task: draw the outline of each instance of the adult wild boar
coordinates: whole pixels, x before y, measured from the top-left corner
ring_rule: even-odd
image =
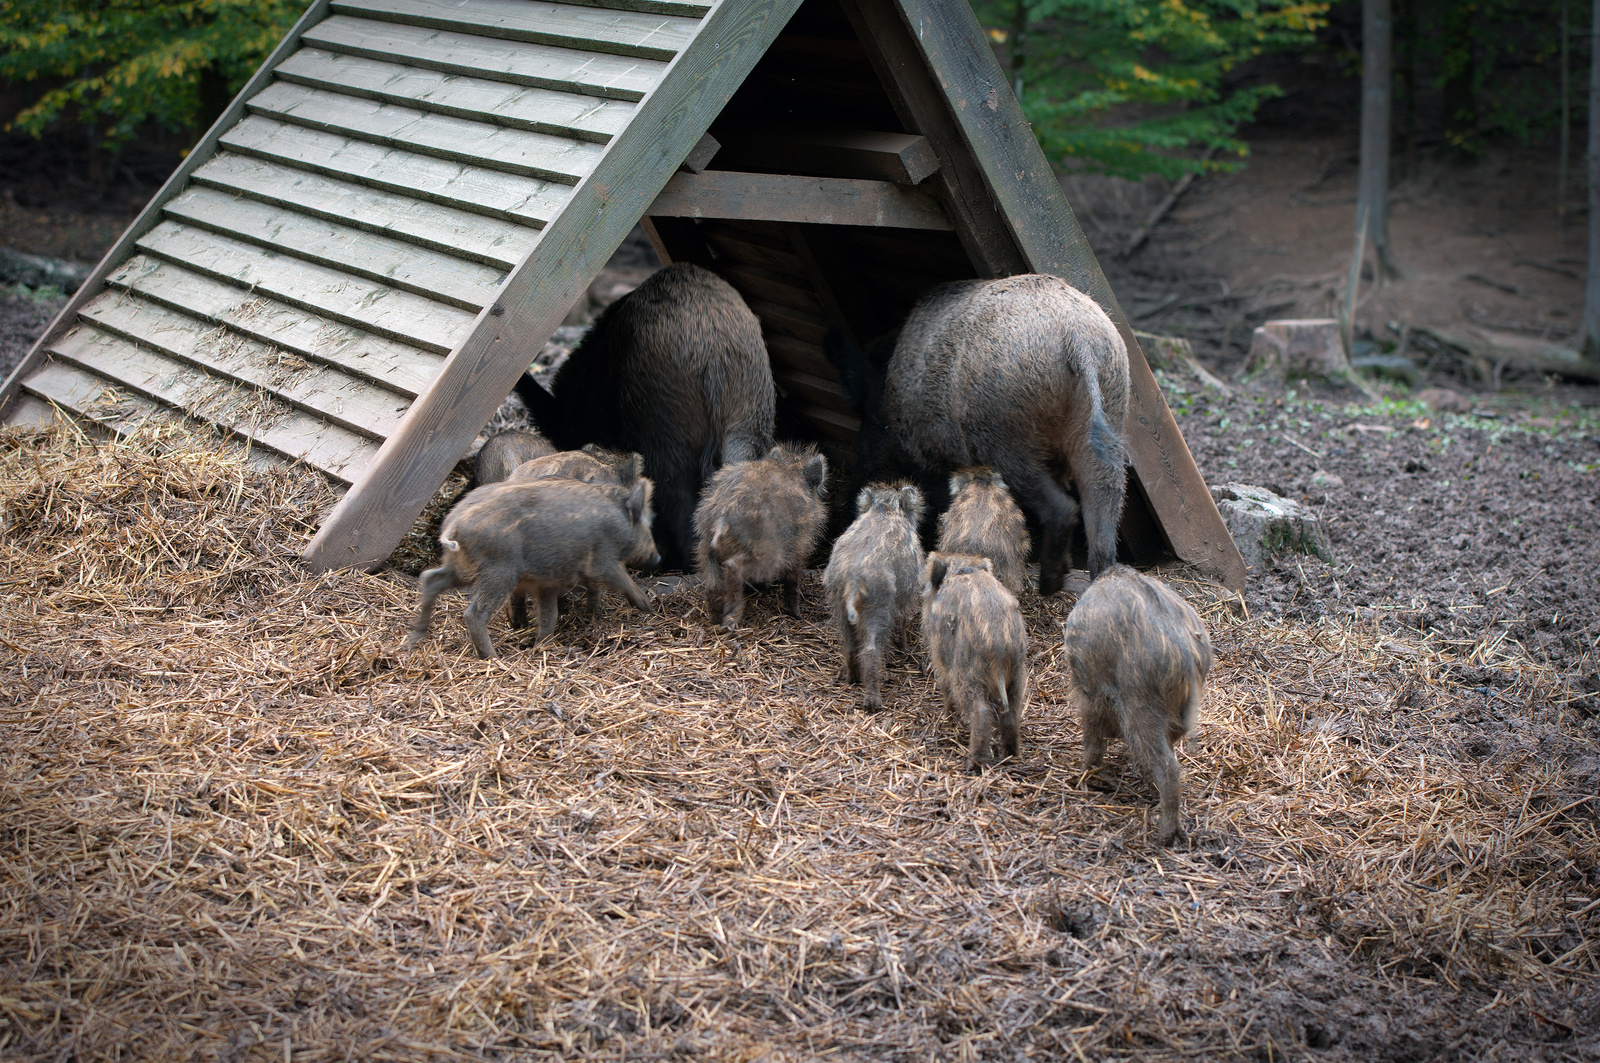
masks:
[[[1091,299],[1054,276],[1034,274],[945,284],[926,293],[912,309],[886,362],[834,339],[827,345],[846,393],[861,407],[863,464],[872,478],[910,476],[922,482],[930,500],[943,496],[943,477],[954,469],[987,464],[1001,476],[1024,511],[1039,526],[1040,592],[1049,595],[1060,589],[1072,557],[1078,527],[1086,528],[1089,573],[1095,577],[1113,564],[1124,493],[1126,457],[1122,433],[1129,393],[1127,350],[1109,318]]]
[[[872,712],[882,708],[883,658],[890,642],[903,636],[908,619],[918,609],[919,581],[925,559],[917,531],[924,505],[920,491],[912,485],[877,485],[863,488],[857,499],[858,517],[835,542],[822,581],[843,647],[843,681],[863,685],[863,708]]]
[[[1027,640],[1018,602],[994,577],[990,559],[972,555],[928,554],[924,577],[922,625],[937,682],[948,712],[960,714],[969,727],[968,757],[974,771],[993,761],[992,748],[997,737],[1004,756],[1015,757],[1019,753],[1021,716],[1027,701]]]
[[[1122,736],[1139,768],[1155,783],[1161,801],[1157,845],[1168,846],[1183,833],[1180,823],[1180,769],[1173,747],[1196,726],[1213,654],[1205,626],[1195,610],[1164,583],[1119,564],[1089,585],[1063,624],[1065,648],[1072,675],[1072,699],[1078,706],[1083,734],[1085,771],[1100,767],[1108,740]]]
[[[413,649],[428,632],[435,600],[444,590],[474,584],[474,593],[462,617],[480,657],[495,657],[486,622],[513,592],[532,592],[538,597],[538,637],[545,638],[556,628],[558,595],[579,582],[609,585],[625,595],[634,606],[648,612],[652,605],[625,570],[625,563],[649,568],[659,561],[651,533],[650,480],[640,479],[630,488],[588,483],[566,478],[548,478],[522,482],[505,482],[477,488],[448,515],[440,532],[441,563],[420,576],[421,602],[405,648]]]
[[[775,391],[759,321],[734,289],[714,273],[689,263],[675,263],[657,272],[629,294],[604,309],[556,374],[549,394],[526,373],[515,387],[539,429],[565,451],[590,443],[643,454],[644,473],[656,482],[657,536],[665,566],[684,569],[694,554],[693,514],[703,485],[724,463],[757,459],[773,446]]]
[[[731,463],[716,473],[695,511],[694,524],[698,536],[697,569],[705,584],[707,609],[712,621],[731,629],[739,625],[744,607],[745,584],[781,580],[784,590],[784,609],[790,616],[799,616],[799,579],[816,542],[826,515],[823,500],[827,470],[827,460],[813,448],[780,444],[757,460]]]

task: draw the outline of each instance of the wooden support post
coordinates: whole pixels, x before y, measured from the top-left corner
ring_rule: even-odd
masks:
[[[920,135],[839,128],[802,126],[755,129],[735,129],[724,132],[723,168],[734,170],[756,169],[770,172],[881,180],[904,185],[916,185],[939,169],[939,160],[927,138]]]
[[[885,181],[791,176],[718,170],[675,174],[649,208],[650,216],[735,219],[939,230],[949,230],[952,225],[934,198],[918,189]]]

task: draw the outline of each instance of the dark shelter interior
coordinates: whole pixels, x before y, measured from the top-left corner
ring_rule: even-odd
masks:
[[[841,530],[853,501],[844,489],[859,460],[859,412],[843,391],[824,347],[830,328],[860,347],[897,329],[919,296],[935,285],[996,274],[988,263],[1016,256],[985,245],[1010,240],[1005,232],[982,231],[981,217],[954,226],[944,218],[962,216],[959,202],[983,183],[975,167],[962,161],[925,121],[943,102],[924,66],[894,62],[903,24],[874,26],[870,4],[848,10],[836,0],[806,0],[722,112],[679,176],[658,201],[643,224],[663,261],[689,261],[713,270],[737,288],[762,322],[778,394],[778,437],[816,442],[842,475],[835,478],[833,534]],[[1131,468],[1117,547],[1120,559],[1140,566],[1173,560],[1175,552]],[[730,190],[761,187],[740,175],[779,174],[835,179],[809,188],[810,196],[778,205]],[[870,220],[889,224],[843,224],[870,209],[871,195],[840,180],[878,187],[891,182],[899,195]],[[1076,540],[1074,566],[1085,565],[1082,535]],[[928,485],[934,509],[942,505],[940,485]],[[807,220],[770,221],[776,212]],[[1064,468],[1053,471],[1071,488]]]

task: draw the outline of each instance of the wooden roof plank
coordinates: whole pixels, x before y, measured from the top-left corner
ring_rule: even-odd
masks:
[[[353,179],[374,188],[413,196],[502,219],[543,227],[560,209],[572,192],[568,185],[458,163],[331,133],[304,128],[261,116],[250,116],[221,138],[222,146],[251,156],[290,164],[329,176]]]
[[[590,171],[603,148],[591,142],[426,112],[417,109],[279,81],[249,101],[251,112],[298,125],[353,137],[427,155],[524,176],[572,184]]]
[[[197,418],[223,426],[281,454],[302,461],[345,483],[354,482],[378,448],[376,442],[272,399],[256,390],[226,379],[217,378],[92,327],[80,327],[54,341],[49,348],[51,355]]]
[[[668,62],[689,43],[698,27],[699,19],[526,0],[333,0],[332,9],[337,13],[435,29],[482,34],[496,38]]]
[[[289,352],[236,332],[118,292],[106,291],[84,306],[79,317],[95,327],[211,373],[263,390],[282,400],[350,430],[380,441],[395,429],[409,403],[397,395],[319,363],[308,362]]]
[[[146,234],[136,245],[145,253],[349,324],[445,354],[471,329],[474,314],[387,286],[354,278],[340,271],[280,255],[231,238],[168,220]]]
[[[742,0],[716,4],[700,26],[696,39],[670,64],[658,88],[644,99],[626,133],[614,139],[591,174],[578,184],[568,205],[543,233],[537,249],[508,279],[501,300],[507,311],[501,316],[484,315],[377,455],[369,472],[326,519],[304,554],[308,564],[318,568],[381,565],[527,365],[527,337],[547,337],[647,208],[800,5],[800,0]]]
[[[537,241],[537,231],[528,226],[388,192],[226,151],[202,166],[194,175],[194,184],[208,186],[322,219],[396,237],[431,250],[469,259],[506,271],[515,266]]]
[[[711,6],[710,0],[566,0],[566,2],[585,6],[622,11],[634,11],[655,14],[677,15],[682,17],[698,19],[709,13]]]
[[[33,426],[42,427],[57,423],[60,419],[55,409],[47,402],[29,394],[22,394],[5,412],[4,418],[0,422],[11,427]]]
[[[813,177],[711,170],[699,174],[681,173],[674,176],[649,208],[650,215],[702,218],[719,218],[918,229],[949,230],[952,224],[935,199],[919,189],[885,181],[845,178]]]
[[[442,356],[393,339],[386,338],[187,270],[175,264],[137,255],[106,279],[109,286],[210,322],[295,353],[300,357],[323,362],[397,393],[396,407],[423,391],[436,375],[443,362]]]
[[[196,187],[187,190],[166,205],[167,216],[188,224],[399,289],[474,312],[492,303],[504,276],[504,270],[447,255],[403,241],[313,217],[275,205],[235,196],[212,188]]]
[[[278,78],[296,84],[408,106],[458,117],[584,140],[603,144],[625,127],[634,107],[630,103],[425,69],[305,47],[277,69]]]
[[[526,42],[496,40],[486,37],[335,15],[304,32],[305,43],[333,51],[393,62],[398,61],[434,70],[630,102],[640,101],[658,83],[667,65],[655,60],[608,56]]]

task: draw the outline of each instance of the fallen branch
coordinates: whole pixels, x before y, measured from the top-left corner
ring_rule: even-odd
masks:
[[[1142,225],[1131,234],[1122,252],[1123,259],[1131,256],[1148,238],[1152,229],[1171,211],[1181,197],[1193,184],[1200,174],[1201,170],[1195,170],[1183,175],[1171,191],[1157,206]],[[1201,157],[1201,166],[1212,158],[1218,148],[1214,145],[1207,148]]]

